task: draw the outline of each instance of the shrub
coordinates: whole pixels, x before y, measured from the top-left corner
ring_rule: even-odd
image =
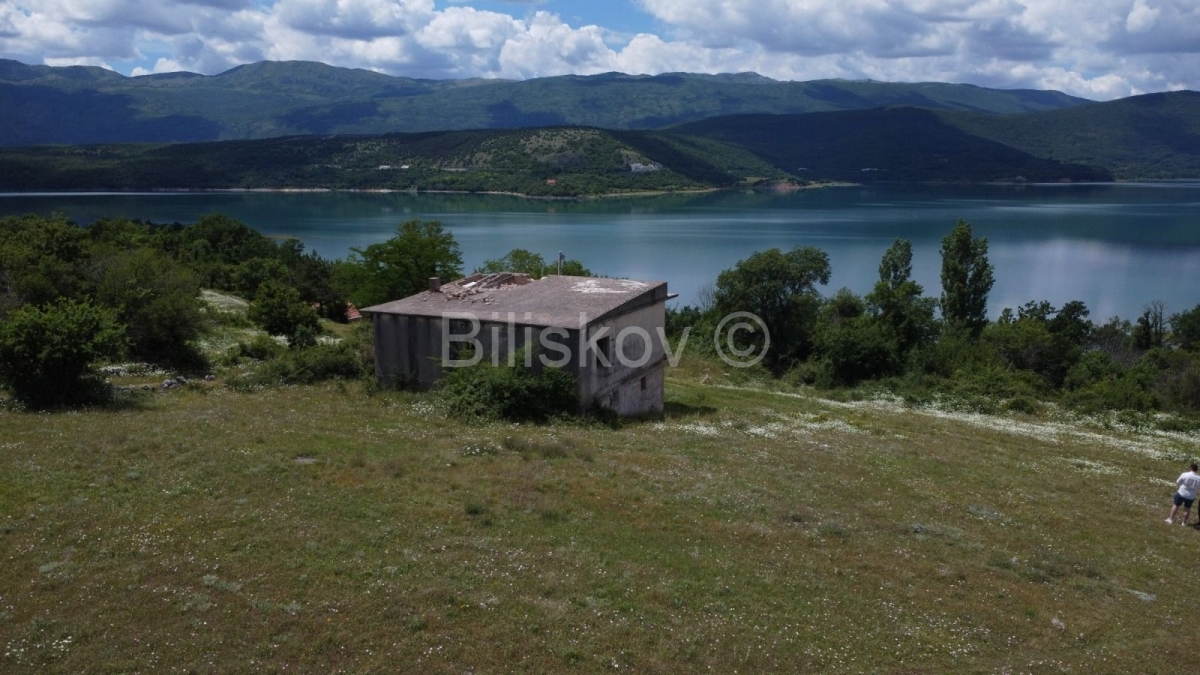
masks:
[[[898,345],[888,326],[869,316],[860,316],[852,318],[844,318],[818,332],[817,349],[829,366],[834,382],[838,384],[853,385],[862,380],[876,378],[895,374],[899,370]]]
[[[1071,391],[1086,388],[1100,382],[1118,378],[1124,370],[1115,363],[1107,352],[1097,350],[1088,352],[1069,371],[1064,382],[1064,387]]]
[[[374,329],[374,323],[369,320],[362,320],[353,326],[348,336],[344,340],[357,354],[365,373],[371,374],[375,372]]]
[[[1031,397],[1024,395],[1018,395],[1005,402],[1004,408],[1011,412],[1017,412],[1032,415],[1038,414],[1041,410],[1042,406],[1038,401]]]
[[[98,271],[96,296],[100,303],[117,309],[119,320],[128,327],[131,355],[146,361],[171,363],[174,367],[194,371],[205,370],[206,364],[191,343],[200,335],[203,322],[198,295],[200,290],[196,279],[187,269],[164,254],[148,248],[122,251],[95,260]]]
[[[966,397],[1013,398],[1022,396],[1036,398],[1046,385],[1036,374],[1026,371],[1016,370],[996,364],[988,364],[972,370],[960,370],[955,372],[950,382],[952,393]]]
[[[289,269],[280,261],[273,258],[263,258],[259,257],[247,260],[234,267],[231,273],[230,285],[232,289],[244,297],[252,299],[256,296],[259,288],[269,281],[288,278]]]
[[[0,382],[9,387],[16,399],[34,408],[96,400],[107,387],[90,367],[97,360],[118,355],[125,346],[125,328],[117,322],[115,312],[83,302],[61,300],[44,308],[26,306],[9,313],[0,327]]]
[[[951,327],[946,329],[935,343],[922,346],[911,355],[909,367],[915,372],[950,378],[957,372],[975,370],[999,363],[999,357],[993,348],[981,342],[973,340],[961,332]]]
[[[799,388],[805,386],[815,386],[825,388],[831,387],[834,378],[830,364],[825,361],[814,361],[810,360],[798,363],[788,370],[781,379],[785,383],[792,387]]]
[[[249,342],[239,342],[237,346],[237,356],[260,361],[265,361],[277,357],[286,351],[283,345],[271,337],[259,335]]]
[[[320,345],[299,349],[287,350],[273,360],[267,362],[247,374],[226,380],[235,389],[263,386],[308,384],[335,379],[357,379],[363,375],[363,368],[356,352],[348,345],[340,344]]]
[[[267,364],[266,369],[273,380],[283,384],[307,384],[334,379],[354,379],[363,376],[362,365],[355,351],[347,345],[341,344],[318,345],[303,349],[289,351]]]
[[[1154,398],[1135,377],[1126,376],[1114,379],[1103,380],[1069,393],[1065,398],[1068,404],[1083,411],[1094,413],[1121,410],[1147,411],[1156,408],[1156,402]]]
[[[1155,349],[1147,353],[1133,372],[1145,374],[1144,382],[1170,406],[1181,408],[1200,409],[1200,356],[1178,349]]]
[[[1183,408],[1189,408],[1193,410],[1200,410],[1200,363],[1194,363],[1184,370],[1170,374],[1160,385],[1164,396],[1171,405]]]
[[[312,345],[319,330],[319,318],[315,311],[301,299],[299,292],[294,288],[275,281],[268,281],[262,285],[248,311],[248,317],[270,334],[286,336],[291,346],[297,348],[308,347]]]
[[[481,419],[501,419],[517,421],[543,421],[552,417],[574,413],[579,405],[576,378],[562,369],[546,368],[536,372],[516,367],[498,366],[482,363],[475,366],[452,370],[439,385],[438,394],[450,413],[457,416]]]

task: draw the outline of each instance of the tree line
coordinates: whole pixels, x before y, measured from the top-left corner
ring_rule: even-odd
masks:
[[[462,258],[458,246],[438,221],[401,223],[389,240],[358,249],[342,260],[325,259],[293,239],[274,240],[225,215],[212,215],[191,224],[158,224],[126,219],[107,219],[82,227],[61,216],[30,215],[0,219],[0,384],[26,406],[43,407],[103,400],[110,388],[92,367],[98,362],[124,360],[154,364],[181,373],[207,373],[215,366],[199,346],[201,339],[243,319],[215,310],[201,299],[201,288],[239,296],[249,302],[248,319],[268,333],[286,338],[290,353],[281,355],[271,341],[242,345],[239,353],[257,359],[272,357],[286,358],[272,374],[299,381],[330,373],[353,374],[348,346],[317,345],[322,319],[345,322],[348,301],[364,306],[403,297],[425,288],[429,276],[451,278],[461,275]]]
[[[126,359],[156,364],[181,372],[209,372],[216,363],[198,347],[200,340],[236,320],[200,300],[202,287],[240,296],[249,302],[248,319],[268,333],[286,338],[287,348],[270,341],[239,345],[223,362],[272,361],[258,380],[309,381],[327,376],[371,372],[369,335],[354,344],[318,344],[323,321],[345,322],[347,302],[366,307],[424,291],[429,277],[456,278],[463,274],[462,250],[440,222],[412,220],[399,224],[391,238],[356,250],[340,261],[323,258],[292,239],[274,240],[225,215],[208,216],[189,226],[110,218],[82,228],[62,217],[29,216],[0,219],[0,382],[17,400],[34,407],[98,400],[107,386],[92,368],[98,362]],[[722,316],[739,310],[757,313],[769,327],[772,343],[762,367],[785,382],[828,389],[876,386],[916,399],[947,395],[980,409],[1011,408],[1032,413],[1048,399],[1084,410],[1200,410],[1200,306],[1172,314],[1155,302],[1132,321],[1115,318],[1095,323],[1083,301],[1057,307],[1041,300],[1005,310],[989,321],[988,297],[995,279],[986,240],[974,236],[970,224],[960,221],[941,243],[941,295],[932,298],[912,277],[912,245],[899,238],[884,252],[873,289],[861,296],[845,288],[822,296],[832,272],[828,254],[814,247],[760,251],[721,273],[697,305],[668,310],[668,332],[677,335],[687,326],[711,334]],[[482,263],[477,272],[521,271],[536,278],[557,272],[557,262],[523,248]],[[564,274],[592,275],[579,260],[565,261]],[[741,333],[746,349],[762,337]]]
[[[999,404],[1030,413],[1049,399],[1083,410],[1200,410],[1200,306],[1169,315],[1161,302],[1152,302],[1134,322],[1113,318],[1097,323],[1083,301],[1071,301],[1058,308],[1042,300],[1003,310],[995,321],[989,320],[988,297],[995,280],[986,239],[974,236],[970,223],[961,220],[941,242],[941,296],[933,298],[912,277],[912,245],[898,238],[881,257],[878,280],[865,296],[843,288],[824,298],[817,288],[828,284],[832,268],[826,253],[813,247],[760,251],[720,274],[698,304],[669,311],[669,332],[679,335],[686,325],[710,333],[724,314],[751,310],[765,321],[772,341],[763,365],[774,375],[797,384],[831,388],[877,385],[920,400],[947,394],[970,406],[991,411]],[[743,348],[761,348],[762,336],[742,332]]]

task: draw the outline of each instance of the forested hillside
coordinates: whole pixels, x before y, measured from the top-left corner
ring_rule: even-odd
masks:
[[[41,146],[0,150],[0,190],[265,189],[293,188],[496,191],[549,196],[570,196],[725,187],[776,181],[803,183],[823,181],[871,182],[1102,181],[1117,179],[1183,179],[1200,177],[1200,94],[1186,91],[1150,95],[1053,111],[997,115],[910,107],[891,107],[788,115],[755,114],[715,117],[654,131],[565,126],[513,129],[484,129],[376,135],[319,135],[208,143]],[[759,87],[752,78],[708,78]],[[378,74],[360,73],[363,87],[371,87]],[[108,79],[120,76],[95,74],[85,69],[80,73]],[[345,82],[327,84],[335,94]],[[448,126],[460,120],[448,115]]]
[[[802,177],[862,182],[883,181],[1091,181],[1111,179],[1106,170],[1050,160],[969,133],[945,122],[933,112],[912,107],[798,115],[750,115],[710,119],[673,128],[674,133],[704,137],[743,147],[778,167]]]
[[[785,179],[787,175],[747,151],[715,141],[639,131],[614,132],[579,127],[523,130],[476,130],[376,136],[288,137],[262,140],[170,145],[125,145],[23,148],[0,151],[0,190],[282,189],[368,189],[494,191],[549,196],[577,196],[630,192],[694,189],[727,186],[745,180]]]
[[[372,134],[445,130],[580,125],[620,129],[648,129],[719,115],[750,113],[794,113],[871,108],[883,105],[907,105],[950,110],[1002,113],[1053,109],[1087,103],[1081,99],[1050,91],[988,89],[969,85],[830,80],[783,83],[751,73],[731,75],[666,74],[657,76],[633,76],[616,73],[591,76],[561,76],[516,82],[500,80],[419,80],[307,62],[262,62],[241,66],[214,76],[181,73],[128,77],[101,68],[32,66],[0,59],[0,146],[145,142],[186,142],[313,134]]]
[[[1092,104],[1068,110],[1012,115],[937,113],[941,118],[960,129],[1046,158],[1104,167],[1118,178],[1200,178],[1200,92],[1182,91],[1137,96],[1110,102]]]

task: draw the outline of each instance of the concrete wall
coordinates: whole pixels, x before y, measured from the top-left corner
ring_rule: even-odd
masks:
[[[373,314],[377,380],[384,384],[405,388],[428,389],[445,375],[442,362],[444,324],[442,318],[399,315]],[[529,353],[533,369],[540,370],[542,365],[541,355],[554,362],[562,360],[562,353],[543,347],[543,333],[551,330],[543,327],[517,325],[510,331],[507,323],[480,322],[480,332],[474,337],[481,344],[484,362],[493,362],[493,353],[499,354],[499,363],[506,364],[511,360],[522,366],[526,361],[525,344],[531,340],[533,347]],[[563,369],[578,376],[578,331],[566,331],[566,337],[548,333],[544,339],[566,345],[571,355]],[[455,335],[463,335],[469,329],[451,324],[451,332]],[[468,343],[450,343],[454,345],[464,345]]]
[[[442,329],[440,319],[424,317],[378,314],[373,316],[375,340],[376,376],[380,382],[399,387],[427,387],[441,377],[440,357]]]
[[[609,408],[623,415],[651,413],[662,411],[666,360],[658,329],[665,326],[665,292],[662,298],[647,298],[648,303],[627,313],[603,318],[586,328],[588,338],[607,327],[607,356],[609,365],[602,365],[590,349],[581,360],[580,355],[586,341],[581,342],[579,331],[568,331],[565,339],[552,335],[546,338],[566,346],[571,354],[564,368],[579,379],[580,409],[585,410],[595,405]],[[374,314],[375,332],[376,376],[381,383],[407,388],[427,389],[443,377],[442,352],[444,323],[441,318],[400,315]],[[525,364],[524,345],[532,339],[532,364],[535,369],[541,369],[541,354],[552,360],[561,360],[562,353],[542,348],[542,334],[551,328],[518,325],[510,332],[506,323],[482,322],[476,338],[482,346],[484,360],[491,363],[494,350],[501,355],[501,363],[509,363],[508,354],[516,354],[516,363]],[[453,334],[464,334],[466,327],[451,327]],[[634,327],[644,330],[642,336],[627,330]],[[624,344],[624,359],[617,353]]]
[[[589,350],[584,368],[580,371],[581,405],[585,408],[595,405],[609,408],[623,415],[661,412],[663,404],[665,365],[665,353],[657,329],[665,326],[665,302],[657,302],[631,312],[602,320],[588,327],[588,338],[608,327],[610,366],[604,367]],[[625,330],[633,327],[642,328],[650,337],[648,346],[642,336]],[[623,360],[618,353],[620,344],[625,346]],[[626,365],[644,361],[643,365]]]

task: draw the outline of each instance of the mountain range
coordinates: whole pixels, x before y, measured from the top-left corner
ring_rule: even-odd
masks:
[[[554,77],[518,82],[495,80],[429,81],[300,62],[249,64],[212,77],[187,73],[126,77],[100,68],[31,66],[0,60],[0,115],[0,190],[231,188],[304,188],[499,191],[558,196],[756,185],[780,187],[823,181],[1095,181],[1200,177],[1200,93],[1185,91],[1144,95],[1099,104],[1056,92],[987,89],[968,85],[832,81],[779,82],[753,74],[632,76],[617,74]]]
[[[1039,181],[1059,170],[1066,179],[1071,172],[1056,167],[1065,165],[1093,167],[1099,180],[1200,178],[1200,92],[1183,91],[1151,94],[1049,111],[1006,114],[991,114],[905,107],[795,115],[748,115],[713,118],[671,127],[670,132],[721,141],[743,147],[776,167],[799,176],[839,180],[948,181],[988,181],[1006,174]]]
[[[640,76],[612,73],[590,76],[563,76],[524,80],[419,80],[307,62],[262,62],[240,66],[212,77],[183,72],[129,77],[102,68],[33,66],[0,59],[0,146],[143,142],[189,142],[316,134],[360,134],[577,125],[613,129],[651,129],[717,116],[750,113],[791,114],[863,109],[898,105],[967,112],[1010,113],[1061,109],[1089,102],[1057,92],[991,89],[961,84],[826,80],[784,83],[751,73],[721,75],[675,74]]]

